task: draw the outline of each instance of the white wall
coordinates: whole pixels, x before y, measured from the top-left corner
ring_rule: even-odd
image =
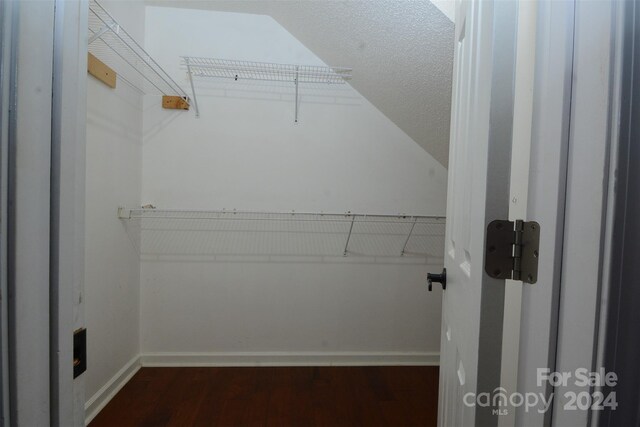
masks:
[[[142,109],[142,97],[129,86],[118,81],[115,91],[88,75],[87,100],[86,197],[85,308],[87,332],[88,367],[86,373],[86,395],[89,400],[133,358],[139,354],[140,302],[139,260],[137,252],[123,225],[116,215],[116,207],[121,204],[138,205],[141,197]],[[141,43],[144,36],[144,6],[142,2],[102,1],[102,5]]]
[[[196,82],[201,118],[196,120],[192,112],[162,111],[156,98],[145,99],[142,202],[162,208],[209,209],[283,210],[393,214],[445,215],[446,170],[350,86],[302,88],[299,124],[294,124],[293,87],[276,83],[233,82]],[[358,352],[370,354],[382,352],[423,353],[439,351],[440,313],[440,292],[428,293],[424,284],[427,271],[441,269],[437,263],[359,261],[354,257],[293,262],[264,262],[249,257],[210,262],[186,258],[157,260],[144,258],[141,265],[141,343],[143,354],[172,352],[229,354],[265,352],[309,353],[320,354]],[[205,56],[286,63],[321,64],[320,60],[268,16],[147,7],[145,39],[148,52],[185,87],[189,87],[179,63],[179,55]]]

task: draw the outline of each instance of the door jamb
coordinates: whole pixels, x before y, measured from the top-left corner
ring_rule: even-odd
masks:
[[[55,17],[53,86],[52,121],[51,192],[51,265],[50,269],[51,297],[51,426],[84,425],[85,421],[84,375],[73,378],[73,332],[84,326],[83,294],[84,290],[84,261],[86,130],[87,28],[88,0],[54,0],[56,5]]]
[[[598,368],[597,346],[603,332],[599,330],[601,299],[604,282],[602,264],[607,255],[608,235],[604,229],[609,218],[608,193],[611,189],[610,155],[616,148],[616,142],[610,131],[617,121],[611,110],[615,104],[616,84],[616,45],[619,41],[616,30],[621,8],[624,2],[574,2],[555,3],[556,25],[550,24],[557,36],[559,29],[572,17],[575,27],[561,37],[564,44],[547,42],[538,47],[554,52],[564,49],[567,62],[558,57],[555,68],[564,66],[561,80],[555,82],[557,94],[563,97],[563,122],[556,128],[562,132],[563,150],[560,155],[565,156],[566,172],[560,179],[566,181],[566,198],[559,208],[555,240],[562,258],[547,271],[550,281],[524,287],[518,382],[518,391],[522,393],[531,392],[554,393],[552,410],[542,414],[533,411],[525,412],[521,407],[517,412],[516,425],[586,425],[596,419],[591,411],[563,411],[564,392],[573,391],[571,386],[553,388],[547,383],[537,385],[536,368],[547,368],[551,371],[572,371],[577,357],[583,357],[584,367],[592,371]],[[579,67],[579,54],[590,63],[602,64],[606,79],[598,88],[584,86],[585,79],[601,71],[599,67]],[[588,279],[576,280],[577,258],[586,256],[595,261],[580,268],[585,276],[585,267],[591,268],[591,291],[585,297],[584,286]],[[579,234],[575,226],[576,222],[586,229],[593,229],[593,238],[581,245],[574,243]],[[586,164],[591,164],[594,192],[583,188]],[[578,108],[591,101],[599,110],[593,113],[596,121],[585,119],[589,112]],[[567,338],[586,330],[592,338],[568,344]],[[602,44],[588,42],[586,35],[597,31]],[[544,186],[530,182],[530,194],[537,192],[544,191]],[[552,2],[540,2],[540,10],[552,11]],[[535,219],[536,201],[529,205],[530,218]],[[537,131],[544,147],[544,135],[549,131],[542,127]],[[581,73],[582,87],[573,78],[574,73]],[[553,111],[538,111],[538,121]],[[536,161],[545,161],[544,157],[538,158],[532,154],[532,171]],[[593,90],[598,90],[603,101],[593,99]],[[591,126],[596,131],[585,134],[586,126]],[[581,297],[579,310],[575,303],[578,293]],[[549,103],[541,101],[541,105],[549,110]],[[544,70],[536,79],[545,78]],[[547,156],[546,161],[555,161],[554,157]],[[546,221],[540,221],[544,232]],[[541,262],[545,254],[541,247]],[[586,145],[592,146],[594,150],[585,149]],[[541,337],[548,337],[546,344]]]
[[[52,87],[54,0],[44,0],[36,2],[12,2],[14,30],[12,44],[14,63],[11,67],[11,88],[14,92],[11,105],[8,146],[8,221],[7,262],[9,361],[10,416],[12,425],[21,426],[46,425],[50,424],[50,317],[50,279],[49,274],[50,262],[49,241],[50,225],[51,103]]]

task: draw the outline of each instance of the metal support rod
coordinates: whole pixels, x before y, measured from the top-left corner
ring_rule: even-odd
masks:
[[[193,98],[193,102],[195,111],[196,118],[199,118],[199,110],[197,102],[196,95],[194,87],[193,78],[191,70],[191,68],[188,57],[184,57],[185,61],[192,91]]]
[[[404,256],[406,248],[417,221],[417,217],[415,217],[410,230],[406,239],[404,243],[403,248],[401,252],[401,256]]]
[[[350,227],[343,254],[343,256],[347,256],[348,251],[348,247],[352,233],[353,227],[354,226],[355,216],[352,216],[352,220],[350,226]]]
[[[299,99],[299,81],[298,83],[299,77],[299,66],[296,66],[295,85],[295,123],[299,122],[298,121],[298,117]]]

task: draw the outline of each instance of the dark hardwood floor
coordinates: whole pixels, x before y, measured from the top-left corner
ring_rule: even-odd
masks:
[[[264,367],[204,368],[142,368],[92,421],[89,427],[160,426],[254,426],[303,427],[320,426],[324,427],[345,426],[435,426],[437,419],[438,385],[438,367]]]

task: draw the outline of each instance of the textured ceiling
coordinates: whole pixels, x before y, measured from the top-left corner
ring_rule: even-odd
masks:
[[[443,165],[447,166],[451,99],[451,84],[454,41],[454,24],[433,4],[426,0],[235,0],[146,0],[149,5],[189,8],[269,15],[329,65],[353,67],[353,77],[351,84],[384,114]]]

